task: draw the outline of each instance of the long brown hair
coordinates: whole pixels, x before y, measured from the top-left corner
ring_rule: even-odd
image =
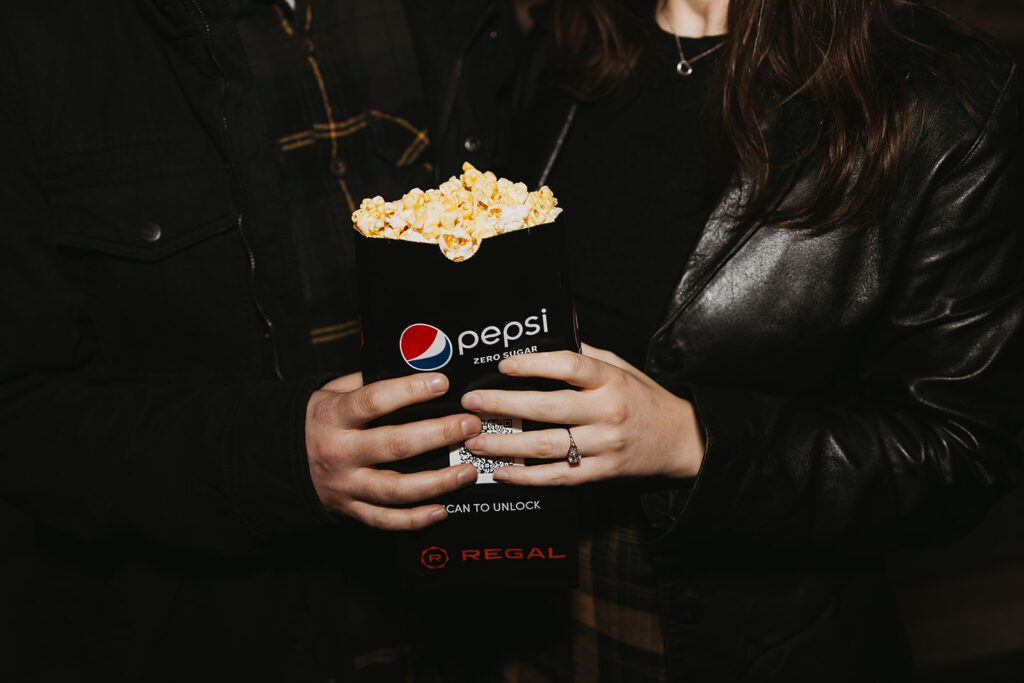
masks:
[[[827,227],[880,212],[918,135],[904,92],[904,75],[883,57],[887,45],[909,42],[889,23],[889,9],[901,0],[728,0],[729,36],[717,65],[716,89],[709,100],[718,131],[750,185],[746,212],[776,224]],[[639,64],[655,28],[655,14],[664,0],[560,0],[557,4],[556,40],[567,70],[564,81],[573,94],[584,99],[598,98],[620,86]],[[770,206],[785,168],[814,156],[818,170],[815,189],[798,205],[780,209]],[[765,135],[763,126],[798,111],[805,138],[785,159]]]

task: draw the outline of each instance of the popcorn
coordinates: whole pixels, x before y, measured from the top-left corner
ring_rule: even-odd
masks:
[[[561,212],[554,195],[547,186],[530,193],[526,185],[499,178],[490,172],[481,172],[466,161],[461,177],[453,177],[431,190],[413,189],[397,201],[387,202],[381,196],[365,199],[352,216],[354,228],[366,237],[393,239],[425,243],[436,243],[447,258],[458,263],[472,257],[486,238],[553,222]]]

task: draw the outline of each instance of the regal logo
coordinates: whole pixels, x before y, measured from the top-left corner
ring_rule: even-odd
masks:
[[[472,561],[533,560],[562,560],[567,558],[567,554],[556,552],[554,548],[550,547],[545,548],[539,547],[526,548],[522,547],[511,547],[505,548],[495,547],[493,548],[471,548],[461,550],[460,558],[463,562]]]
[[[437,546],[431,546],[424,549],[421,553],[421,564],[429,570],[441,569],[447,565],[449,561],[449,554],[445,549]]]

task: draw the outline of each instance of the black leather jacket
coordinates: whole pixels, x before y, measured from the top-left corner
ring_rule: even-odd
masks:
[[[882,220],[848,223],[827,231],[777,228],[735,218],[744,198],[739,177],[714,211],[679,283],[663,324],[650,341],[646,372],[694,404],[707,442],[704,460],[696,481],[645,496],[644,507],[660,536],[655,543],[666,650],[672,681],[879,681],[906,677],[903,635],[894,618],[882,572],[882,553],[890,548],[950,540],[968,531],[1018,478],[1022,458],[1013,438],[1021,426],[1024,335],[1024,226],[1019,79],[1014,66],[977,40],[960,35],[929,10],[903,10],[896,21],[918,41],[951,54],[961,68],[957,85],[934,73],[927,51],[889,54],[888,64],[905,72],[905,85],[925,130]],[[556,163],[561,140],[572,135],[572,102],[542,88],[523,118],[524,171],[537,174]],[[791,169],[778,203],[798,203],[815,181],[814,160]],[[776,145],[792,145],[810,131],[776,126],[767,132]],[[524,80],[528,100],[539,76],[550,73],[539,57]]]

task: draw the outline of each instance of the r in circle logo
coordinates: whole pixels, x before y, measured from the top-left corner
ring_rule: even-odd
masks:
[[[435,570],[444,568],[449,563],[449,554],[445,549],[437,546],[431,546],[426,548],[422,551],[420,560],[421,564],[429,570]]]

